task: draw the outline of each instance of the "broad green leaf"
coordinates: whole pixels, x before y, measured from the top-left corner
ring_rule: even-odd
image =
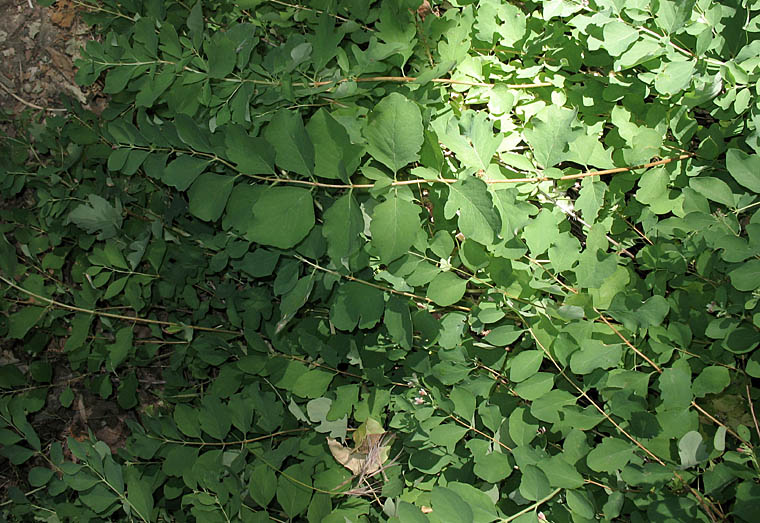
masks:
[[[282,109],[276,113],[265,130],[265,138],[274,147],[276,164],[283,169],[305,176],[311,176],[314,171],[314,147],[304,126],[299,112]]]
[[[252,211],[253,215],[248,227],[246,236],[252,241],[265,245],[269,245],[284,249],[293,247],[306,237],[315,224],[315,218],[313,202],[311,194],[308,190],[296,187],[277,186],[269,188],[261,194],[253,205]]]
[[[42,307],[25,307],[9,315],[8,320],[8,337],[11,339],[22,339],[37,322],[41,319],[44,314],[46,309]]]
[[[537,436],[537,430],[539,426],[539,422],[529,414],[528,408],[523,407],[518,407],[511,412],[508,422],[509,430],[509,434],[512,440],[519,446],[529,445],[532,440]]]
[[[605,472],[612,473],[623,468],[633,457],[635,446],[629,442],[616,438],[604,438],[600,444],[590,451],[587,457],[587,463],[590,468],[597,472]]]
[[[563,454],[557,454],[547,460],[543,460],[537,464],[546,475],[551,487],[558,488],[573,489],[581,487],[585,482],[583,477],[574,466],[569,463],[563,458]]]
[[[141,520],[148,521],[153,519],[152,515],[154,506],[152,483],[150,478],[142,477],[135,467],[129,467],[126,469],[127,493],[127,499],[131,508],[136,512]]]
[[[581,211],[582,217],[587,223],[592,224],[595,222],[599,211],[604,205],[604,199],[607,188],[606,184],[591,177],[583,178],[581,186],[580,195],[576,201],[576,208]]]
[[[350,331],[357,327],[364,329],[374,327],[382,316],[385,304],[383,292],[375,288],[356,282],[347,282],[338,289],[330,310],[330,319],[334,326],[341,330]]]
[[[110,371],[114,371],[119,365],[124,362],[133,346],[133,331],[132,327],[123,327],[117,331],[115,342],[107,347],[108,353],[108,360],[107,367]]]
[[[730,208],[735,207],[735,198],[728,184],[718,178],[712,177],[697,177],[689,180],[689,186],[696,191],[709,199],[725,205]]]
[[[690,431],[683,436],[678,443],[679,455],[681,462],[681,467],[685,469],[690,468],[707,459],[707,454],[705,444],[704,446],[702,435],[696,431]]]
[[[576,490],[566,490],[566,498],[568,507],[573,514],[588,519],[594,519],[596,512],[593,506],[584,492]]]
[[[398,93],[391,93],[377,104],[370,115],[369,121],[364,133],[368,141],[367,150],[374,158],[388,167],[395,173],[403,167],[419,158],[419,152],[424,140],[421,112],[417,104]]]
[[[623,353],[621,344],[610,345],[606,345],[597,340],[589,339],[591,340],[585,340],[580,350],[573,353],[570,359],[570,367],[573,373],[580,374],[587,374],[598,368],[606,369],[617,366],[620,362]]]
[[[347,193],[336,200],[324,213],[324,225],[321,231],[327,241],[327,252],[335,265],[341,265],[343,259],[349,257],[359,250],[363,243],[361,235],[364,231],[364,222],[362,213],[357,202],[352,193]]]
[[[394,195],[375,207],[370,226],[370,231],[372,235],[372,243],[377,250],[382,262],[386,264],[396,259],[407,252],[415,240],[417,233],[420,229],[419,207],[413,203],[402,199]]]
[[[105,240],[116,236],[118,230],[121,229],[123,219],[122,214],[122,205],[117,198],[115,206],[100,196],[93,194],[89,194],[87,198],[89,203],[79,205],[70,212],[67,219],[67,223],[73,223],[85,230],[90,234],[98,233],[97,238],[100,240]]]
[[[692,388],[696,397],[703,397],[708,394],[716,394],[722,392],[730,383],[730,375],[728,369],[723,366],[713,366],[705,367],[697,377],[693,380]]]
[[[109,509],[113,504],[119,500],[115,493],[109,489],[103,483],[99,483],[85,492],[79,493],[79,500],[94,511],[97,514],[102,513]],[[136,486],[134,490],[139,493],[133,496],[139,500],[142,490],[142,486]],[[132,493],[131,487],[127,497],[131,503]],[[144,520],[149,520],[150,516],[143,516]]]
[[[178,157],[166,166],[162,177],[162,181],[169,186],[175,187],[181,191],[185,191],[206,168],[210,164],[209,160],[185,154]]]
[[[317,27],[314,33],[312,41],[313,52],[312,53],[312,63],[315,72],[320,72],[325,66],[337,53],[338,45],[343,38],[344,34],[343,30],[336,30],[335,23],[335,19],[329,15],[327,11],[323,11],[323,14],[319,17]]]
[[[517,395],[522,398],[529,401],[533,401],[541,397],[552,389],[554,384],[554,375],[547,372],[538,372],[526,380],[519,383],[515,386],[514,390]]]
[[[458,494],[464,500],[466,500],[473,512],[473,523],[489,523],[497,519],[498,515],[494,500],[485,492],[469,484],[458,482],[448,482],[446,488]]]
[[[251,471],[250,482],[248,488],[249,493],[255,502],[264,509],[274,497],[277,489],[277,480],[273,470],[269,466],[264,463],[256,461]]]
[[[225,126],[225,149],[227,157],[237,165],[237,169],[242,173],[247,174],[265,175],[274,173],[273,167],[275,159],[274,147],[262,138],[249,136],[243,127],[236,125]]]
[[[462,299],[466,290],[467,281],[460,278],[451,272],[441,272],[429,284],[427,292],[427,297],[431,299],[438,305],[443,307],[455,304]]]
[[[484,112],[466,111],[459,120],[455,117],[437,119],[433,124],[437,134],[443,144],[454,153],[463,166],[480,171],[487,170],[492,158],[502,141],[501,135],[493,135],[493,123]]]
[[[478,178],[470,177],[450,185],[448,198],[445,205],[444,214],[447,219],[451,219],[456,215],[458,219],[459,228],[464,236],[487,246],[493,243],[501,228],[501,219],[494,205],[486,184]]]
[[[224,439],[228,433],[231,427],[231,416],[226,406],[216,396],[206,395],[203,399],[203,406],[198,415],[198,420],[203,431],[220,441]]]
[[[544,355],[542,351],[538,350],[525,350],[510,359],[510,381],[516,382],[520,382],[525,380],[536,374],[542,363]]]
[[[453,452],[456,445],[467,433],[470,430],[467,428],[452,422],[453,423],[444,423],[434,428],[430,432],[430,440],[433,444],[446,447],[449,452]]]
[[[620,20],[613,20],[604,24],[603,28],[604,48],[611,56],[615,57],[619,56],[629,48],[639,37],[638,31],[634,28]]]
[[[752,259],[729,272],[729,276],[732,284],[737,290],[744,291],[752,291],[760,287],[760,260]]]
[[[519,489],[520,494],[526,499],[533,501],[538,500],[548,495],[551,491],[549,480],[541,469],[533,465],[527,465],[521,468],[522,476]]]
[[[661,392],[661,398],[666,408],[685,408],[692,402],[692,385],[688,365],[682,365],[664,369],[659,378],[659,385]]]
[[[489,333],[484,338],[487,342],[497,346],[506,346],[512,344],[523,334],[524,330],[512,325],[502,325],[491,329]]]
[[[203,173],[194,181],[188,192],[189,205],[189,209],[192,214],[202,220],[212,222],[218,220],[221,216],[227,204],[228,199],[232,191],[235,178],[231,176],[208,173]]]
[[[294,395],[306,398],[317,398],[322,396],[326,391],[330,383],[334,379],[334,374],[320,369],[309,369],[306,373],[302,374],[297,380],[292,388],[292,391]]]
[[[576,111],[555,105],[549,105],[531,118],[532,127],[525,130],[524,135],[526,140],[532,149],[537,162],[545,168],[553,167],[570,156],[566,147],[582,134],[582,130],[573,130],[571,126],[576,116]]]
[[[757,194],[760,194],[760,158],[756,155],[749,155],[740,149],[730,148],[726,154],[726,165],[729,172],[734,179],[741,185]]]
[[[687,88],[690,84],[695,67],[695,63],[691,61],[674,61],[666,64],[658,74],[655,80],[655,87],[660,94],[669,95],[675,95]]]
[[[408,350],[412,348],[413,331],[413,327],[410,309],[407,301],[394,295],[388,298],[384,314],[384,323],[393,341]]]
[[[359,165],[363,154],[363,146],[352,144],[346,130],[326,109],[320,109],[311,118],[306,127],[314,147],[315,155],[315,161],[314,174],[319,177],[331,179],[340,179],[347,182]]]
[[[434,513],[445,514],[446,521],[453,523],[472,523],[474,516],[469,504],[458,494],[452,490],[445,487],[435,486],[432,491],[431,495],[432,507]]]
[[[294,518],[306,510],[311,500],[313,490],[311,488],[312,482],[311,475],[307,473],[304,466],[300,464],[294,464],[282,471],[278,478],[276,495],[277,501],[282,507],[289,518]]]
[[[203,44],[208,58],[208,69],[209,77],[218,79],[223,78],[232,73],[237,59],[234,42],[223,32],[217,32],[212,39],[208,40]]]

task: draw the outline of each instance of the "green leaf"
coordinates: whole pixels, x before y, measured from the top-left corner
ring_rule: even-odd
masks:
[[[583,219],[591,225],[595,222],[600,209],[604,206],[604,198],[607,188],[606,184],[597,180],[592,177],[587,177],[582,180],[580,194],[576,202],[576,208],[581,211]]]
[[[109,239],[115,236],[122,225],[122,207],[120,202],[117,198],[115,206],[111,205],[107,200],[95,194],[91,194],[87,197],[88,203],[79,205],[70,212],[67,219],[67,223],[72,223],[85,230],[91,235],[98,231],[97,239],[103,240]]]
[[[432,508],[434,513],[445,515],[445,521],[453,523],[472,523],[474,518],[472,510],[462,497],[451,489],[444,487],[434,486],[431,495]]]
[[[324,225],[321,231],[327,241],[327,251],[334,264],[338,266],[343,264],[342,260],[349,257],[358,251],[363,244],[363,240],[360,235],[364,232],[364,222],[362,213],[357,202],[352,193],[347,193],[336,200],[324,213]]]
[[[502,141],[502,135],[493,135],[493,123],[484,112],[466,111],[459,120],[455,117],[437,119],[433,124],[437,134],[443,144],[453,151],[462,165],[480,171],[487,170],[495,153]]]
[[[756,155],[748,155],[739,149],[731,148],[726,152],[726,165],[729,172],[734,179],[741,185],[757,194],[760,194],[760,158]]]
[[[692,467],[707,459],[708,457],[702,436],[698,431],[689,431],[681,438],[678,444],[679,454],[682,468],[687,469]]]
[[[24,307],[18,311],[9,315],[8,320],[8,338],[13,339],[23,339],[32,327],[41,319],[44,314],[46,309],[42,307]]]
[[[616,366],[620,363],[623,351],[621,345],[606,345],[597,340],[590,339],[584,341],[581,350],[574,352],[570,359],[570,367],[573,373],[580,374],[587,374],[598,368],[608,369]]]
[[[147,521],[153,520],[152,516],[154,504],[151,482],[149,478],[140,477],[139,473],[135,467],[127,468],[127,499],[130,505],[139,515],[140,519]]]
[[[688,365],[682,365],[664,369],[659,378],[659,385],[661,392],[661,398],[665,407],[670,409],[677,408],[685,408],[692,402],[692,385]]]
[[[208,72],[210,78],[224,78],[232,72],[236,63],[237,57],[235,50],[235,45],[231,39],[221,32],[217,32],[212,39],[205,42],[204,46],[208,59]]]
[[[691,61],[676,61],[667,63],[657,75],[654,84],[657,91],[665,95],[675,95],[687,88],[690,84],[695,67],[695,63]]]
[[[583,491],[570,490],[566,490],[566,498],[568,507],[573,514],[588,519],[594,519],[596,512],[593,506],[588,499],[587,495]]]
[[[384,314],[384,323],[393,341],[408,350],[412,348],[413,327],[410,309],[407,301],[397,296],[393,295],[389,297]]]
[[[309,121],[306,128],[313,144],[315,153],[315,161],[314,174],[319,177],[331,179],[340,179],[347,182],[360,163],[363,152],[363,146],[352,144],[346,130],[326,109],[319,109]]]
[[[124,327],[117,331],[115,342],[107,347],[108,353],[108,361],[107,368],[112,372],[122,363],[125,361],[132,347],[133,337],[133,331],[132,327]]]
[[[250,481],[248,488],[248,492],[256,503],[265,509],[274,497],[277,489],[277,480],[270,466],[257,461],[251,470]]]
[[[79,500],[93,510],[97,514],[105,512],[110,507],[119,499],[115,494],[102,483],[99,483],[87,491],[79,494]],[[148,520],[149,516],[144,518]]]
[[[760,287],[760,260],[752,259],[745,262],[741,265],[728,273],[732,284],[737,290],[744,291],[752,291]]]
[[[30,469],[28,475],[29,484],[33,487],[40,487],[46,484],[51,480],[55,473],[52,469],[49,468],[36,466]]]
[[[269,188],[263,192],[253,205],[252,211],[253,215],[247,231],[247,238],[260,244],[273,246],[284,249],[293,247],[306,237],[315,224],[314,208],[311,193],[306,189],[294,187],[282,187],[278,186]]]
[[[312,494],[312,489],[310,488],[312,484],[311,476],[306,471],[303,465],[297,464],[284,469],[278,479],[276,496],[278,503],[281,505],[288,517],[294,518],[306,510],[311,500]]]
[[[395,195],[393,195],[375,207],[370,226],[370,231],[372,235],[372,244],[377,250],[382,262],[387,264],[406,253],[414,242],[420,228],[419,207],[413,203],[402,199]]]
[[[398,93],[392,93],[380,101],[371,112],[368,124],[364,134],[368,141],[367,150],[371,156],[391,169],[395,174],[403,167],[419,158],[419,152],[424,140],[421,112],[417,104]]]
[[[623,468],[629,462],[633,456],[635,447],[630,443],[617,438],[604,438],[601,443],[589,452],[587,459],[587,465],[593,470],[597,472],[605,472],[612,473]]]
[[[178,157],[167,165],[163,174],[162,181],[168,185],[176,188],[181,191],[185,191],[205,169],[211,161],[185,154]]]
[[[381,318],[385,306],[383,292],[372,287],[356,282],[348,282],[338,288],[334,301],[330,309],[330,320],[337,329],[348,331],[352,330],[358,326],[363,329],[374,327]]]
[[[319,19],[312,41],[313,52],[312,53],[312,62],[315,72],[321,71],[330,60],[336,55],[339,44],[343,38],[344,34],[342,30],[336,30],[334,18],[329,15],[327,11],[323,11]]]
[[[10,244],[4,234],[0,233],[0,268],[8,277],[14,277],[17,265],[17,258],[15,248],[14,246]]]
[[[539,468],[545,473],[549,481],[551,487],[570,489],[580,488],[584,485],[585,481],[583,477],[574,466],[563,459],[563,454],[558,454],[553,456],[547,460],[543,460],[538,463]]]
[[[536,374],[542,363],[544,355],[542,351],[538,350],[525,350],[510,359],[510,381],[516,382],[520,382],[525,380]]]
[[[188,191],[189,209],[192,214],[202,220],[207,221],[216,221],[221,217],[233,188],[235,178],[231,176],[208,173],[203,173],[197,178]]]
[[[274,149],[264,138],[250,137],[243,127],[236,125],[227,125],[225,129],[225,149],[227,157],[236,164],[237,168],[241,173],[259,175],[274,174],[274,168],[275,154]]]
[[[697,177],[689,179],[689,186],[696,191],[709,199],[725,205],[730,208],[735,208],[735,198],[728,184],[718,178],[710,177]]]
[[[629,48],[639,37],[638,31],[634,28],[622,21],[616,20],[612,20],[605,23],[603,27],[604,48],[611,56],[615,57],[619,56]]]
[[[731,381],[728,369],[722,366],[706,366],[694,380],[692,384],[693,393],[697,397],[703,397],[708,394],[716,394],[721,392],[729,386]]]
[[[455,304],[462,299],[466,290],[467,281],[460,278],[451,272],[441,272],[430,283],[427,290],[427,297],[431,299],[438,305],[443,307]]]
[[[567,146],[582,134],[582,130],[572,130],[571,126],[576,116],[576,111],[555,105],[550,105],[540,111],[531,119],[532,127],[525,130],[524,135],[526,140],[533,150],[536,161],[545,168],[552,167],[569,157]]]
[[[231,427],[231,419],[230,414],[226,406],[216,396],[206,395],[203,399],[203,406],[198,414],[198,420],[202,430],[214,438],[221,441],[226,437]]]
[[[471,177],[449,185],[449,197],[446,201],[444,212],[446,219],[450,219],[457,215],[459,227],[464,236],[487,246],[492,244],[496,235],[501,231],[501,219],[494,205],[486,184],[480,179]]]
[[[526,465],[521,467],[522,477],[520,482],[519,491],[524,498],[532,501],[536,501],[548,495],[551,491],[549,480],[541,469],[533,465]]]
[[[276,164],[283,169],[305,176],[311,176],[314,172],[315,158],[314,147],[307,133],[299,112],[283,109],[277,112],[265,130],[265,138],[274,147]]]

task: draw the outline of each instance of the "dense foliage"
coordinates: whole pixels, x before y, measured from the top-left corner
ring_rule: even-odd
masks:
[[[432,1],[315,0],[299,6],[278,0],[102,0],[87,2],[87,18],[103,36],[83,50],[77,79],[85,86],[100,81],[111,102],[100,116],[72,106],[67,115],[28,125],[29,137],[5,138],[0,156],[0,189],[5,199],[0,228],[0,336],[20,360],[0,368],[0,453],[23,474],[0,507],[9,519],[55,521],[392,521],[408,522],[575,521],[753,521],[760,501],[759,428],[750,399],[758,396],[760,325],[760,2],[749,0]],[[129,439],[111,447],[88,433],[41,439],[38,414],[48,404],[71,410],[85,393],[118,403],[129,426]]]

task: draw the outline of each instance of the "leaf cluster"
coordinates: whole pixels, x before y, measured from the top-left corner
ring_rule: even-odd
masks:
[[[83,50],[76,79],[83,85],[99,82],[111,101],[102,115],[76,107],[1,143],[0,189],[5,198],[0,226],[0,337],[20,360],[0,366],[0,454],[25,475],[0,505],[9,518],[96,521],[523,521],[752,521],[760,493],[757,453],[760,431],[752,402],[760,372],[760,154],[758,102],[760,7],[756,2],[575,0],[430,2],[430,13],[415,1],[345,2],[100,0],[86,3],[86,18],[102,35]],[[52,435],[40,433],[39,419],[50,403],[72,410],[85,394],[112,402],[128,415],[128,438],[109,446],[91,430]]]

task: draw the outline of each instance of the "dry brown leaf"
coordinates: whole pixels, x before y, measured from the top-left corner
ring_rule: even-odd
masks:
[[[355,450],[345,446],[335,439],[327,437],[327,440],[329,449],[336,460],[337,461],[351,471],[353,475],[359,475],[365,465],[367,455],[355,451]]]

